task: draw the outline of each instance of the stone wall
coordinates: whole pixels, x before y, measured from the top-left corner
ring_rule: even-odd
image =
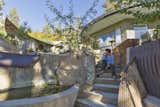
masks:
[[[40,53],[40,59],[33,67],[21,68],[15,68],[9,67],[11,68],[0,67],[0,82],[1,86],[0,87],[0,91],[9,89],[13,88],[17,88],[31,86],[43,85],[45,83],[49,83],[56,84],[55,70],[59,63],[60,63],[60,66],[57,72],[60,80],[60,83],[63,85],[70,85],[74,84],[78,82],[82,84],[86,83],[91,84],[93,83],[94,77],[94,58],[92,55],[88,55],[82,54],[78,56],[70,53],[61,55],[56,55],[50,54]]]

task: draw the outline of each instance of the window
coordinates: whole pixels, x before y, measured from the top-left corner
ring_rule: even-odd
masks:
[[[135,27],[133,28],[135,32],[135,38],[141,39],[141,36],[147,32],[148,32],[148,27],[146,26],[142,26],[140,27]]]

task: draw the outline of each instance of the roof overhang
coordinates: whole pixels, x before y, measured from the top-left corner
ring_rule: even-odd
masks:
[[[84,27],[81,33],[81,36],[84,37],[90,37],[88,38],[92,37],[94,38],[96,33],[101,31],[105,29],[106,28],[110,27],[118,23],[119,22],[126,20],[135,19],[135,17],[131,15],[129,15],[122,13],[122,11],[123,9],[119,10],[117,10],[110,13],[106,13],[97,18],[93,20],[88,24]],[[152,9],[148,10],[147,8],[140,8],[138,7],[142,5],[140,4],[138,5],[137,5],[125,8],[126,9],[133,11],[140,10],[145,13],[149,13],[153,11],[154,10],[156,9]]]
[[[113,13],[106,15],[105,14],[97,18],[87,25],[82,31],[81,36],[91,36],[97,32],[98,32],[106,28],[116,24],[117,23],[123,21],[123,20],[134,19],[134,17],[130,15],[126,15],[119,12],[114,12],[116,13]]]

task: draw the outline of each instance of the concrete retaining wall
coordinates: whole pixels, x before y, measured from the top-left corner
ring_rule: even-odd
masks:
[[[48,96],[33,98],[22,99],[18,100],[4,101],[0,102],[0,107],[73,107],[78,93],[79,87],[79,85],[77,84],[75,85],[69,89],[60,93],[55,94]]]
[[[54,84],[56,83],[55,77],[54,73],[56,68],[59,62],[60,63],[61,62],[60,68],[58,69],[58,73],[61,85],[72,85],[78,82],[82,84],[86,82],[92,84],[94,79],[94,71],[95,73],[94,66],[94,57],[90,55],[87,55],[83,54],[78,56],[78,57],[75,55],[70,53],[62,55],[56,55],[50,54],[40,53],[40,61],[37,62],[33,67],[23,68],[16,68],[10,67],[8,68],[4,67],[0,67],[0,91],[1,91],[13,88],[18,88],[32,86],[39,86],[47,82]],[[21,59],[16,59],[19,60]]]

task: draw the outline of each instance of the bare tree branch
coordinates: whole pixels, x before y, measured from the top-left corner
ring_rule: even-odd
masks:
[[[53,0],[47,0],[47,6],[50,10],[55,16],[54,17],[50,19],[49,17],[46,17],[46,20],[51,27],[56,33],[60,32],[62,34],[63,31],[63,37],[64,35],[67,39],[67,40],[71,47],[74,47],[75,43],[77,45],[79,45],[79,42],[81,39],[79,35],[81,31],[82,26],[84,26],[97,14],[96,7],[98,4],[99,0],[94,0],[92,5],[91,6],[86,12],[84,15],[84,16],[79,17],[75,16],[73,8],[74,8],[73,1],[74,0],[69,0],[69,7],[68,5],[69,13],[66,15],[62,13],[64,12],[59,10],[61,9],[57,9],[52,1]],[[57,23],[61,23],[62,29],[58,29],[57,24]],[[55,24],[53,21],[53,20],[56,22]]]

